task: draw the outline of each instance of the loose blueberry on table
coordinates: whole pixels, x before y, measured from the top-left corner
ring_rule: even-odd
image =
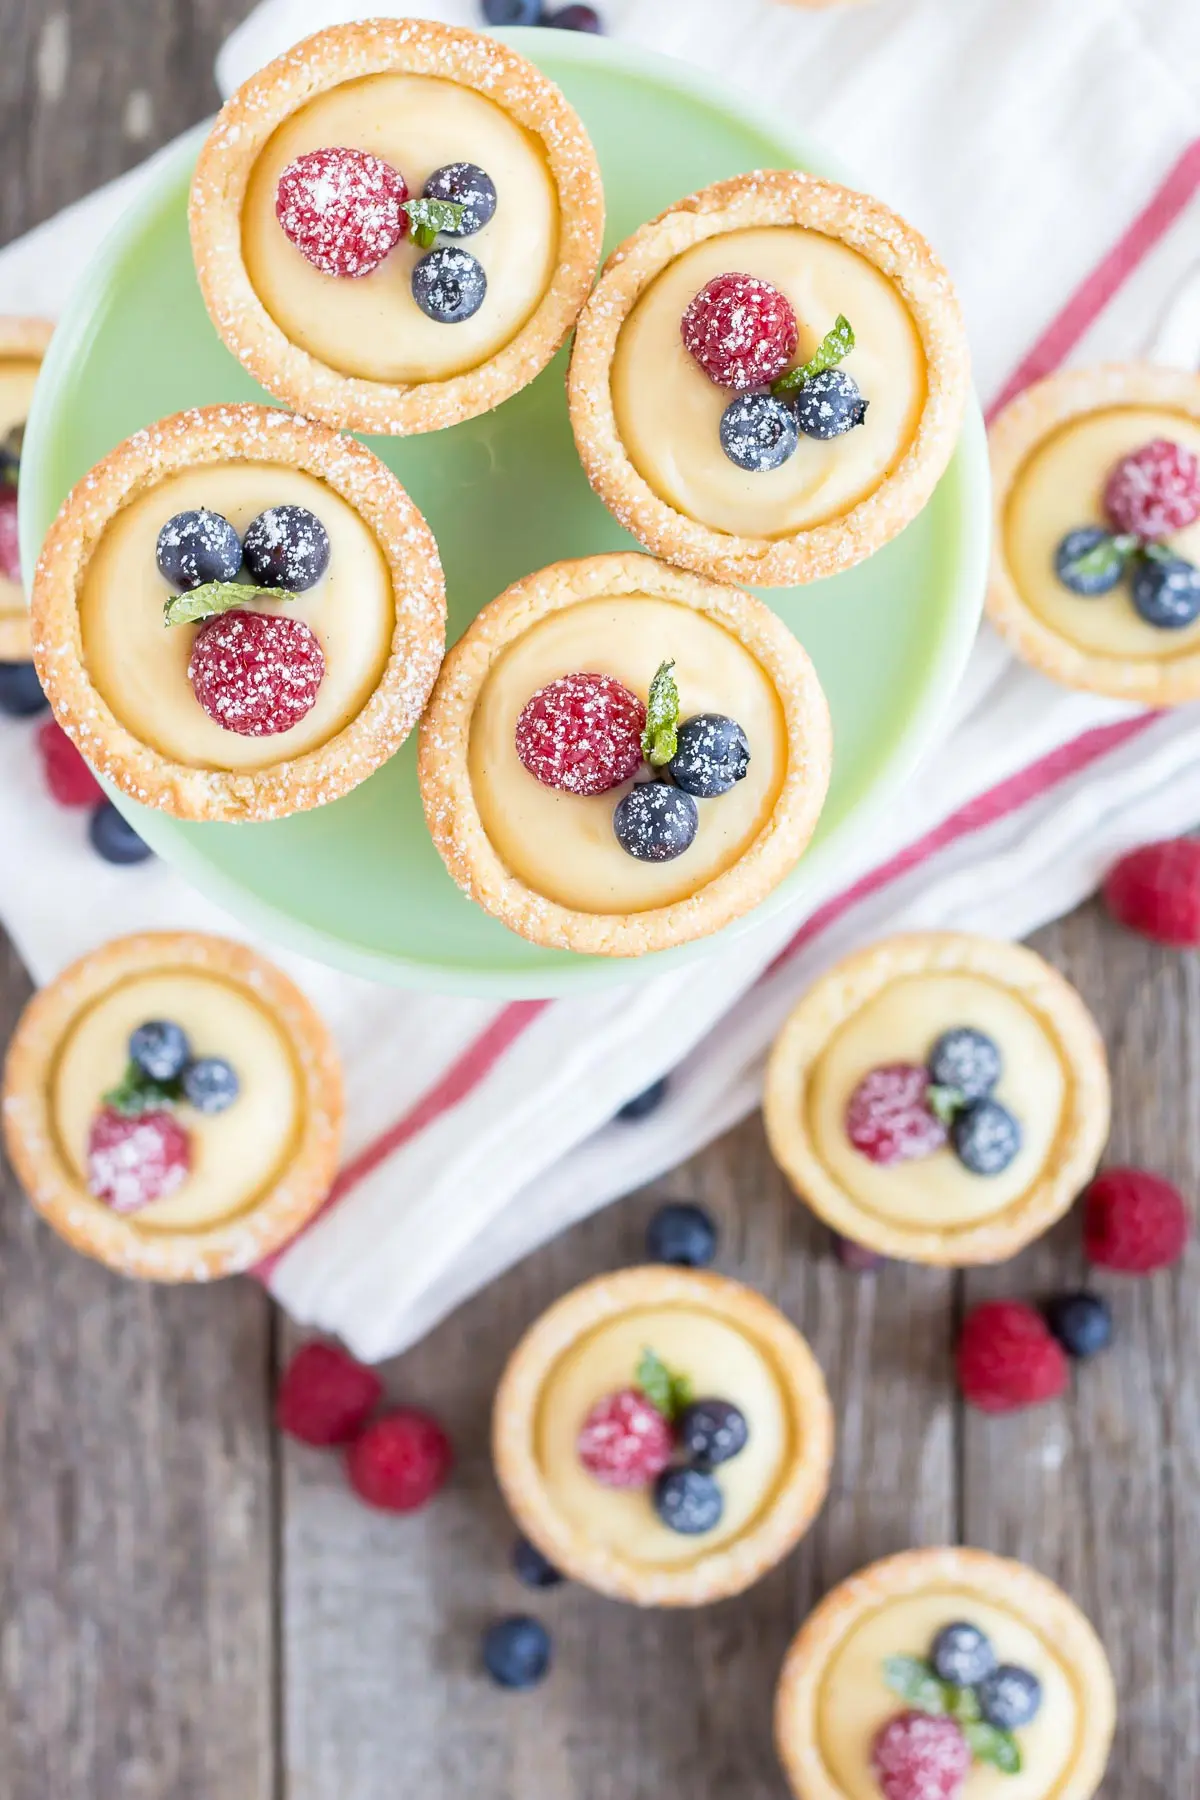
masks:
[[[706,1267],[715,1259],[718,1239],[717,1229],[710,1215],[699,1205],[689,1202],[668,1202],[656,1210],[649,1220],[646,1233],[646,1253],[651,1261],[686,1267]]]
[[[19,583],[21,578],[18,533],[18,483],[24,431],[23,424],[12,428],[0,441],[0,578]]]
[[[120,811],[109,801],[105,800],[96,806],[89,821],[88,836],[92,847],[103,860],[115,866],[134,866],[152,858],[154,853]]]
[[[496,26],[543,26],[595,34],[603,33],[603,25],[599,14],[593,6],[582,4],[570,4],[557,9],[547,9],[541,0],[481,0],[482,17],[486,23]]]
[[[885,1167],[933,1155],[948,1143],[965,1168],[979,1176],[996,1176],[1009,1167],[1021,1149],[1023,1136],[1020,1124],[993,1095],[1003,1069],[999,1049],[989,1037],[971,1027],[958,1026],[942,1034],[934,1044],[926,1065],[888,1064],[871,1069],[854,1088],[847,1105],[844,1125],[851,1144],[872,1162]]]
[[[668,1091],[669,1083],[668,1077],[664,1076],[624,1103],[618,1110],[614,1117],[621,1123],[635,1123],[657,1111],[665,1099]]]
[[[1004,1775],[1016,1775],[1023,1769],[1021,1749],[1015,1733],[1035,1719],[1042,1702],[1041,1684],[1030,1671],[1012,1664],[999,1664],[991,1641],[973,1621],[952,1621],[937,1633],[926,1657],[900,1655],[887,1658],[882,1671],[885,1684],[905,1702],[907,1710],[886,1721],[873,1742],[872,1763],[886,1800],[913,1800],[913,1795],[936,1794],[943,1800],[956,1800],[973,1763],[988,1765]]]
[[[1091,599],[1111,592],[1126,577],[1133,608],[1146,623],[1159,630],[1181,630],[1200,619],[1200,570],[1186,558],[1173,553],[1163,540],[1200,520],[1200,460],[1188,449],[1167,439],[1155,439],[1120,460],[1109,473],[1102,499],[1108,526],[1080,526],[1067,533],[1055,550],[1054,567],[1059,583],[1078,596]]]
[[[524,1585],[536,1589],[548,1589],[562,1584],[565,1578],[531,1541],[522,1536],[515,1541],[512,1553],[512,1566],[517,1577]]]
[[[0,662],[0,715],[16,718],[27,718],[36,716],[47,708],[48,703],[32,662]]]
[[[549,1671],[552,1658],[552,1643],[549,1633],[539,1621],[525,1615],[515,1615],[495,1620],[485,1628],[482,1640],[482,1658],[484,1669],[497,1685],[508,1689],[525,1690],[538,1685]]]
[[[1089,1358],[1110,1346],[1113,1335],[1112,1313],[1108,1303],[1098,1295],[1082,1291],[1055,1296],[1046,1303],[1044,1310],[1051,1331],[1068,1355],[1080,1360]]]

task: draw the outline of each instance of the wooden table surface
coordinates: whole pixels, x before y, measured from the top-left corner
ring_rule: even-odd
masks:
[[[1187,1296],[1198,1264],[1146,1283],[1108,1281],[1121,1340],[1063,1403],[1000,1422],[963,1411],[950,1378],[952,1340],[965,1307],[988,1295],[1037,1296],[1082,1278],[1077,1225],[1070,1221],[1013,1264],[964,1276],[903,1267],[860,1281],[829,1260],[822,1230],[787,1194],[755,1118],[654,1189],[620,1203],[514,1270],[386,1372],[390,1394],[431,1405],[453,1432],[461,1462],[452,1488],[425,1514],[406,1521],[371,1515],[350,1496],[332,1459],[282,1441],[271,1427],[272,1385],[296,1335],[250,1280],[174,1292],[128,1284],[73,1254],[33,1217],[5,1168],[0,1181],[0,1800],[587,1800],[784,1800],[768,1732],[772,1684],[788,1639],[817,1596],[864,1561],[910,1545],[958,1540],[1024,1558],[1062,1582],[1096,1620],[1115,1666],[1122,1709],[1108,1800],[1193,1800],[1200,1791],[1200,1310]],[[833,1389],[841,1433],[831,1500],[801,1550],[747,1596],[692,1616],[645,1616],[569,1588],[530,1597],[506,1571],[511,1535],[485,1453],[489,1400],[504,1356],[533,1315],[579,1278],[636,1259],[650,1206],[667,1194],[700,1198],[722,1222],[721,1268],[762,1288],[808,1333]],[[249,0],[0,0],[0,242],[18,234],[212,109],[212,54]],[[1118,934],[1091,905],[1035,941],[1080,987],[1106,1028],[1115,1082],[1114,1158],[1147,1162],[1195,1191],[1200,1161],[1200,965]],[[537,1697],[498,1694],[475,1673],[479,1627],[491,1614],[530,1606],[553,1627],[558,1661]],[[30,990],[12,950],[0,953],[0,1046]]]

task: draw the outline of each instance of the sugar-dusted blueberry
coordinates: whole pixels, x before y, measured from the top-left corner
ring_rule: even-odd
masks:
[[[996,1668],[995,1652],[988,1637],[976,1625],[963,1621],[955,1621],[939,1631],[932,1644],[930,1658],[935,1674],[943,1681],[959,1687],[973,1687]]]
[[[618,803],[614,812],[614,830],[621,847],[637,860],[663,863],[684,854],[694,841],[700,820],[695,800],[680,789],[661,782],[642,782],[634,786]]]
[[[319,518],[307,508],[296,504],[282,504],[267,509],[252,522],[245,535],[244,554],[247,568],[254,581],[264,587],[300,592],[310,589],[323,577],[330,563],[331,545],[327,530]]]
[[[603,34],[603,25],[599,15],[595,8],[586,4],[570,4],[545,15],[541,22],[548,27],[598,34]]]
[[[156,566],[164,579],[185,591],[210,582],[231,582],[237,577],[243,561],[243,548],[235,527],[222,515],[204,508],[174,514],[161,528],[156,544]]]
[[[687,1202],[668,1202],[657,1209],[648,1223],[646,1234],[646,1254],[651,1261],[686,1267],[706,1267],[715,1258],[718,1236],[716,1226],[710,1215],[698,1204]]]
[[[1002,1060],[998,1047],[990,1037],[973,1027],[959,1026],[946,1031],[936,1040],[929,1058],[928,1069],[932,1082],[937,1086],[955,1089],[969,1102],[987,1098],[996,1086],[1002,1071]]]
[[[154,853],[132,826],[112,803],[106,800],[96,806],[89,821],[88,834],[92,847],[103,860],[115,865],[132,866],[150,859]]]
[[[733,719],[714,713],[703,713],[688,718],[678,728],[678,748],[669,765],[669,771],[677,786],[697,798],[712,798],[730,791],[747,773],[751,757],[749,743],[744,729]]]
[[[956,1116],[950,1128],[951,1140],[958,1158],[970,1172],[983,1176],[995,1176],[1007,1169],[1020,1151],[1022,1140],[1021,1126],[1011,1113],[996,1100],[984,1099],[967,1107]]]
[[[711,1474],[698,1468],[670,1468],[657,1477],[654,1489],[654,1507],[660,1519],[668,1529],[684,1535],[701,1535],[714,1529],[722,1517],[724,1505],[721,1489]]]
[[[1133,571],[1131,586],[1133,605],[1140,616],[1153,627],[1164,630],[1179,630],[1191,625],[1200,615],[1200,568],[1179,557],[1163,559],[1145,557],[1138,559]]]
[[[565,1578],[562,1574],[529,1539],[519,1535],[514,1544],[511,1559],[514,1572],[522,1584],[535,1589],[548,1589],[562,1584]]]
[[[422,311],[435,322],[450,324],[466,321],[478,311],[486,297],[487,279],[481,262],[457,245],[440,245],[430,251],[418,261],[413,270],[411,281],[414,299]]]
[[[542,0],[482,0],[481,10],[485,22],[498,27],[519,25],[530,26],[539,24],[542,8]]]
[[[868,405],[852,375],[842,368],[832,368],[814,376],[799,389],[792,403],[799,430],[813,438],[827,440],[843,435],[864,422]]]
[[[796,414],[791,405],[768,392],[753,391],[738,394],[723,411],[719,427],[720,441],[725,454],[738,467],[749,472],[764,473],[779,468],[795,453],[800,440]]]
[[[1084,1291],[1076,1291],[1054,1296],[1045,1304],[1044,1311],[1050,1330],[1069,1355],[1077,1359],[1086,1359],[1109,1347],[1113,1336],[1112,1310],[1100,1295]]]
[[[1036,1717],[1042,1703],[1042,1689],[1039,1680],[1032,1672],[1013,1664],[1001,1664],[982,1679],[977,1688],[981,1711],[986,1722],[1002,1730],[1013,1731],[1027,1725]]]
[[[16,718],[32,717],[46,710],[48,703],[32,662],[0,662],[0,715]]]
[[[617,1120],[623,1123],[633,1123],[649,1116],[659,1108],[666,1096],[669,1084],[668,1078],[663,1076],[640,1093],[632,1097],[618,1110],[615,1116]]]
[[[695,1401],[685,1409],[677,1423],[677,1434],[680,1445],[688,1460],[697,1468],[710,1469],[733,1459],[745,1448],[749,1435],[746,1417],[733,1403],[719,1398],[708,1398]]]
[[[197,1111],[207,1115],[215,1115],[227,1110],[237,1099],[240,1089],[239,1081],[235,1071],[228,1061],[217,1057],[204,1057],[193,1060],[183,1072],[183,1086],[186,1099]]]
[[[442,227],[442,236],[458,238],[474,235],[490,222],[497,208],[497,190],[491,177],[479,166],[469,162],[458,162],[445,165],[432,173],[424,185],[424,198],[455,202],[465,209],[457,226]]]
[[[493,1621],[485,1630],[482,1641],[482,1659],[485,1670],[498,1686],[515,1690],[525,1690],[537,1686],[549,1671],[552,1655],[552,1643],[549,1632],[540,1622],[528,1616],[514,1615]]]
[[[1084,597],[1096,597],[1111,591],[1118,583],[1124,571],[1125,559],[1112,545],[1111,533],[1100,527],[1083,527],[1070,531],[1060,542],[1055,550],[1054,565],[1057,578],[1071,592]]]
[[[183,1029],[173,1021],[149,1020],[136,1027],[130,1036],[128,1050],[131,1061],[146,1075],[155,1081],[170,1082],[181,1077],[191,1057],[189,1041]]]

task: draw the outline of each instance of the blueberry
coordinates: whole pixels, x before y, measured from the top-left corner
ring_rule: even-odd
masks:
[[[515,1615],[494,1620],[485,1630],[482,1641],[482,1657],[486,1671],[498,1685],[510,1689],[522,1690],[534,1687],[544,1678],[550,1667],[552,1651],[550,1635],[541,1623],[529,1616]]]
[[[1140,558],[1132,575],[1132,598],[1135,609],[1146,622],[1157,628],[1167,630],[1183,629],[1193,623],[1200,614],[1200,569],[1183,559],[1173,557],[1167,560]]]
[[[1045,1305],[1045,1315],[1051,1331],[1070,1356],[1081,1359],[1089,1357],[1107,1348],[1112,1341],[1113,1327],[1111,1312],[1107,1302],[1097,1295],[1080,1291],[1055,1296]]]
[[[215,1057],[204,1057],[191,1062],[183,1074],[184,1093],[189,1103],[202,1114],[215,1115],[227,1110],[237,1099],[240,1089],[239,1079],[228,1061]]]
[[[45,710],[48,704],[32,662],[0,662],[0,714],[16,718],[31,717]]]
[[[694,841],[700,821],[694,798],[680,789],[658,782],[643,782],[634,786],[616,806],[613,821],[617,840],[626,852],[639,860],[651,862],[669,861],[685,853]]]
[[[749,1437],[747,1422],[740,1410],[730,1402],[714,1398],[696,1400],[683,1411],[678,1423],[678,1439],[684,1452],[695,1467],[709,1470],[734,1458],[744,1449]]]
[[[986,1099],[972,1104],[957,1115],[951,1126],[951,1136],[954,1149],[960,1160],[969,1171],[982,1176],[998,1175],[1008,1168],[1020,1150],[1022,1141],[1021,1127],[1011,1113],[998,1102]]]
[[[959,1687],[973,1687],[996,1668],[996,1657],[989,1639],[975,1625],[965,1622],[954,1622],[943,1628],[935,1637],[930,1653],[930,1658],[935,1674],[943,1681]]]
[[[978,1685],[977,1692],[981,1710],[986,1722],[1002,1730],[1015,1731],[1031,1722],[1040,1709],[1042,1697],[1041,1684],[1032,1673],[1016,1665],[1002,1664],[986,1675]]]
[[[517,25],[537,25],[541,15],[542,0],[482,0],[482,14],[486,23],[499,27]]]
[[[702,713],[685,720],[678,729],[678,748],[669,765],[670,772],[677,786],[698,799],[715,797],[730,791],[747,773],[750,760],[750,751],[746,733],[736,721],[717,713]]]
[[[416,303],[427,316],[437,322],[451,324],[464,321],[478,311],[486,295],[487,281],[483,266],[466,251],[453,245],[441,245],[430,251],[417,262],[412,272],[412,291]]]
[[[497,191],[491,178],[480,166],[467,162],[458,162],[443,166],[430,175],[424,186],[424,197],[458,203],[465,208],[460,224],[443,228],[442,236],[457,238],[473,235],[489,223],[496,211]]]
[[[302,592],[314,587],[329,567],[331,552],[329,536],[322,522],[307,508],[291,503],[268,508],[252,522],[245,535],[244,552],[247,570],[259,586]]]
[[[519,1580],[530,1588],[545,1589],[560,1585],[564,1580],[563,1574],[526,1538],[522,1536],[515,1541],[512,1554],[512,1566]]]
[[[648,1116],[659,1108],[666,1096],[669,1084],[668,1078],[664,1076],[647,1088],[627,1101],[618,1111],[615,1116],[620,1122],[634,1122]]]
[[[0,483],[16,486],[18,482],[25,428],[24,424],[19,424],[12,427],[0,441]]]
[[[717,1247],[717,1231],[714,1222],[704,1209],[694,1203],[670,1202],[660,1207],[649,1220],[646,1235],[646,1254],[651,1261],[687,1267],[705,1267],[713,1261]]]
[[[749,472],[767,472],[782,466],[797,450],[799,436],[796,415],[792,407],[783,400],[765,392],[753,391],[737,395],[724,409],[719,428],[721,445],[727,457],[740,468]]]
[[[660,1519],[671,1531],[690,1536],[704,1534],[714,1529],[722,1517],[724,1504],[720,1488],[711,1473],[697,1468],[671,1468],[659,1475],[654,1486],[654,1507]]]
[[[172,1082],[182,1075],[191,1055],[188,1039],[180,1026],[171,1021],[151,1020],[139,1025],[130,1036],[128,1050],[130,1059],[142,1072],[156,1081]]]
[[[115,865],[134,865],[151,858],[154,853],[114,805],[108,801],[102,801],[92,812],[88,828],[88,836],[94,850],[106,861]]]
[[[882,1254],[834,1232],[832,1238],[833,1249],[836,1260],[850,1272],[858,1274],[872,1273],[884,1265],[887,1260]]]
[[[1075,565],[1109,539],[1111,534],[1101,527],[1084,527],[1069,532],[1060,542],[1055,552],[1054,565],[1057,578],[1070,592],[1086,597],[1094,597],[1109,592],[1117,585],[1124,571],[1124,556],[1115,554],[1094,572],[1078,570]]]
[[[819,439],[831,439],[844,434],[863,423],[868,404],[863,398],[854,378],[841,368],[834,368],[818,374],[802,386],[793,402],[798,428],[807,435]]]
[[[168,520],[159,533],[156,549],[156,562],[160,575],[181,589],[188,590],[209,582],[231,582],[238,576],[243,560],[242,544],[233,525],[221,514],[201,508],[176,514]]]
[[[998,1047],[992,1039],[974,1028],[962,1026],[944,1032],[935,1043],[927,1064],[931,1080],[936,1085],[958,1090],[968,1102],[987,1098],[998,1083],[1002,1070],[1002,1061]]]
[[[547,15],[542,20],[543,24],[550,27],[599,34],[603,32],[602,21],[594,8],[584,4],[571,4]]]

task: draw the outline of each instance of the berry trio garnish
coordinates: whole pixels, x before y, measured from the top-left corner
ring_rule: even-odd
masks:
[[[902,1655],[887,1658],[882,1678],[909,1708],[886,1722],[875,1738],[871,1760],[886,1800],[958,1800],[973,1762],[987,1765],[1006,1775],[1020,1774],[1023,1764],[1016,1732],[1033,1722],[1042,1705],[1042,1686],[1033,1672],[1014,1664],[1001,1664],[987,1635],[971,1621],[954,1621],[937,1632],[926,1658]]]
[[[1060,542],[1055,553],[1055,572],[1060,582],[1073,593],[1086,599],[1107,594],[1128,574],[1132,604],[1142,620],[1162,631],[1183,629],[1200,617],[1200,568],[1173,552],[1162,540],[1200,520],[1200,460],[1187,448],[1165,439],[1155,439],[1122,459],[1109,474],[1102,500],[1110,527],[1085,526],[1072,530]]]
[[[925,1066],[898,1063],[879,1066],[869,1071],[856,1086],[847,1104],[845,1123],[848,1138],[857,1150],[882,1167],[933,1155],[949,1142],[958,1158],[972,1174],[995,1177],[1009,1167],[1021,1148],[1022,1132],[1017,1119],[993,1096],[1003,1068],[1000,1053],[992,1039],[971,1027],[957,1026],[939,1036]]]

